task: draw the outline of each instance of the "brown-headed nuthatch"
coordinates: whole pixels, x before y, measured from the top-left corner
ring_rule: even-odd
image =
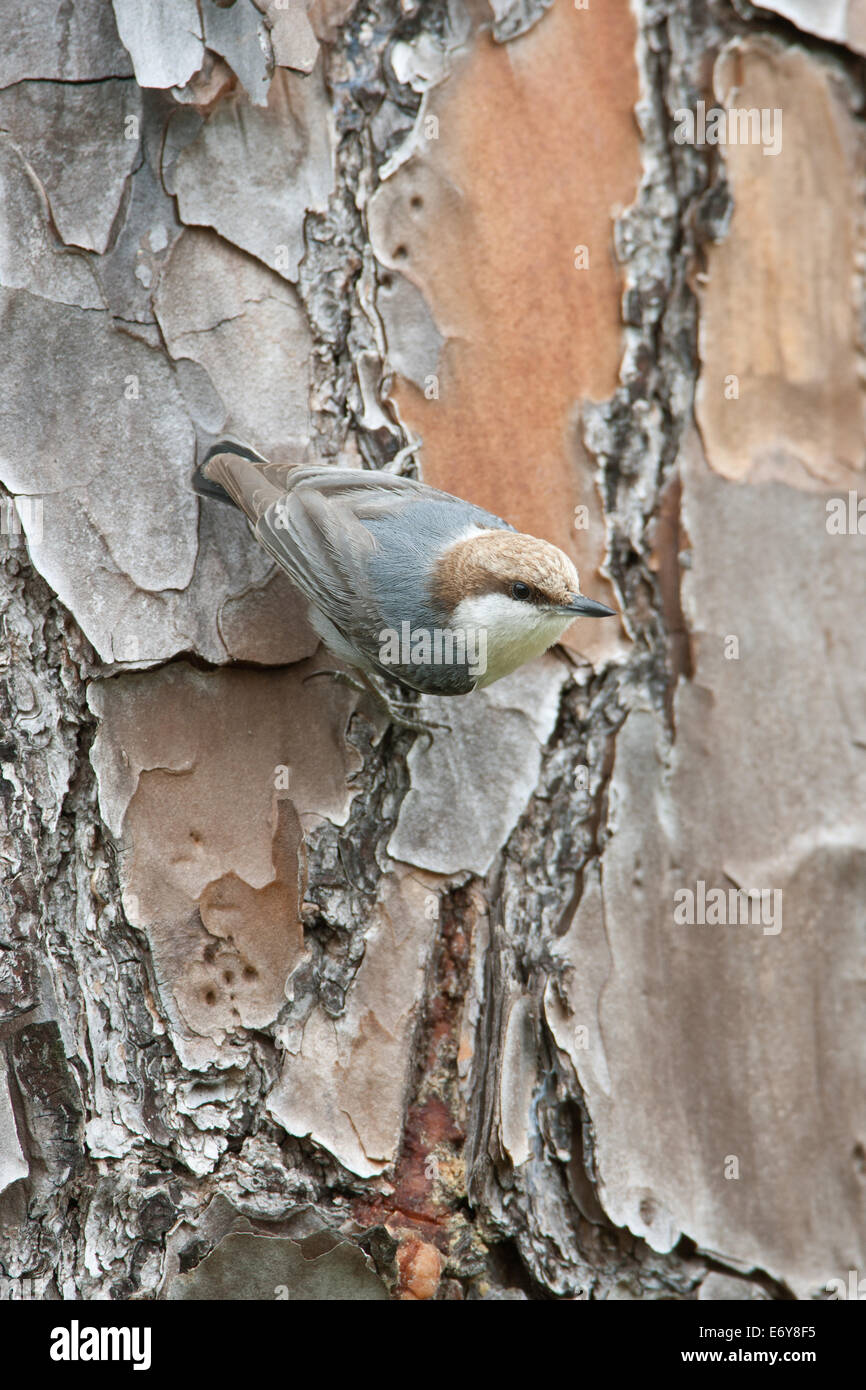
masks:
[[[414,690],[444,696],[464,694],[492,683],[552,646],[576,617],[608,617],[614,610],[580,594],[578,572],[569,558],[552,543],[518,532],[500,518],[458,498],[417,481],[381,471],[273,464],[242,444],[224,440],[211,448],[195,475],[196,492],[236,504],[248,517],[255,535],[309,602],[311,623],[329,650],[357,670],[380,698],[385,698],[374,678],[387,676]],[[385,699],[397,721],[418,727],[400,716]]]

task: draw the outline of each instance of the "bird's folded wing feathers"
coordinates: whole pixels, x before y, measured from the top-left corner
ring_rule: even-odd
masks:
[[[356,641],[366,636],[372,641],[381,624],[380,614],[375,610],[366,573],[367,562],[377,548],[377,541],[364,523],[380,514],[383,507],[393,513],[396,500],[416,500],[425,485],[391,475],[323,467],[296,470],[287,478],[288,489],[266,507],[254,525],[258,539],[288,573],[302,592],[341,630],[354,633]]]

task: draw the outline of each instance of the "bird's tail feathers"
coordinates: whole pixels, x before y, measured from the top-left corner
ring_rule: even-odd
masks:
[[[193,489],[198,495],[220,501],[228,505],[237,506],[236,500],[223,486],[208,475],[208,463],[220,455],[234,456],[253,463],[266,464],[265,458],[250,447],[235,440],[223,439],[212,446],[194,472],[192,482]]]

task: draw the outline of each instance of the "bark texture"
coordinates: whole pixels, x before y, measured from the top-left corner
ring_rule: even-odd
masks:
[[[0,522],[0,1295],[6,1298],[684,1299],[825,1297],[866,1266],[863,969],[866,946],[866,741],[864,421],[861,351],[866,4],[789,0],[757,10],[742,0],[423,0],[112,0],[4,2],[15,15],[0,55]],[[236,515],[191,493],[195,457],[226,432],[283,461],[324,460],[416,473],[569,550],[587,592],[617,607],[618,622],[577,625],[563,649],[464,700],[422,702],[452,726],[428,747],[330,677],[299,600]]]

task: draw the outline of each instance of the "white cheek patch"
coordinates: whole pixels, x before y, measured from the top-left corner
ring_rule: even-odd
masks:
[[[517,601],[504,594],[489,594],[462,600],[455,610],[451,626],[486,632],[487,670],[477,681],[477,687],[482,688],[543,653],[562,636],[572,619],[561,615],[543,613],[529,603]]]

